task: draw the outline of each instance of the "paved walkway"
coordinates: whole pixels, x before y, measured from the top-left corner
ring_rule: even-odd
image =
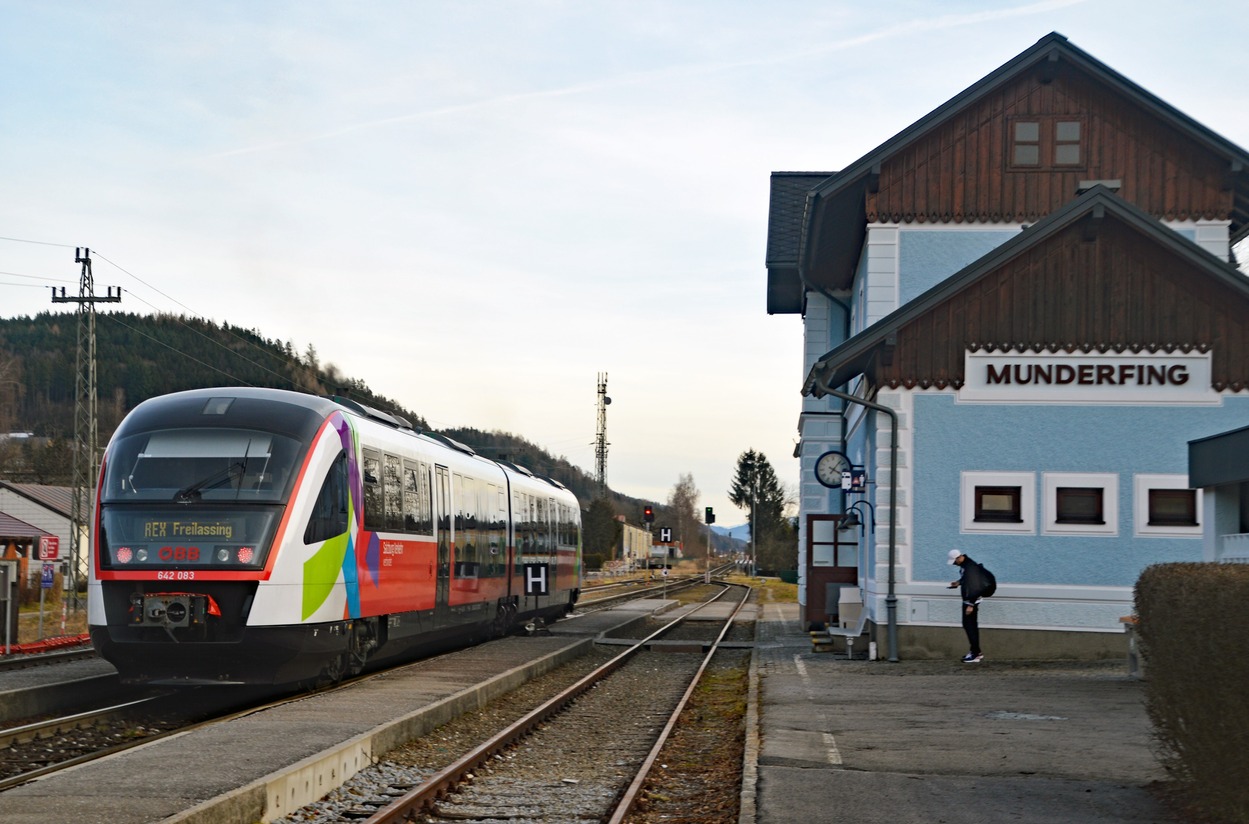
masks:
[[[1125,663],[1028,663],[987,661],[974,665],[943,661],[848,661],[829,652],[813,653],[796,605],[763,605],[757,626],[758,732],[755,766],[748,762],[742,821],[769,824],[843,822],[858,824],[1021,822],[1028,824],[1177,824],[1146,787],[1164,776],[1152,753],[1150,726],[1144,710],[1142,683],[1128,677]]]

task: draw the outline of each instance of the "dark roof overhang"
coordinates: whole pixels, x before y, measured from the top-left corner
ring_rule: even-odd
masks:
[[[1239,429],[1188,442],[1188,463],[1189,485],[1194,488],[1249,482],[1249,426]]]
[[[862,373],[872,382],[875,365],[888,362],[900,329],[1037,244],[1082,221],[1091,229],[1099,222],[1109,219],[1119,220],[1146,236],[1163,249],[1204,268],[1211,276],[1249,298],[1249,279],[1235,267],[1220,259],[1102,186],[1098,184],[1063,207],[1004,243],[821,357],[814,363],[804,382],[802,394],[822,397],[828,389],[843,386]]]
[[[833,172],[773,172],[771,176],[766,259],[765,264],[768,273],[767,292],[767,314],[801,314],[805,308],[805,288],[798,265],[800,243],[809,190],[830,176]]]
[[[52,534],[9,515],[0,512],[0,541],[13,540],[29,540],[51,536]]]

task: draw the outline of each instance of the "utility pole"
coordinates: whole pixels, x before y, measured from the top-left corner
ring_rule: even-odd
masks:
[[[597,435],[595,445],[596,467],[595,479],[601,496],[606,493],[607,483],[607,453],[609,444],[606,439],[606,406],[611,404],[611,399],[607,395],[607,373],[598,373],[597,400]]]
[[[60,287],[60,295],[53,286],[52,303],[78,303],[75,397],[75,429],[71,515],[70,558],[68,582],[76,610],[78,606],[79,577],[84,564],[83,538],[90,518],[88,510],[98,473],[95,303],[121,301],[121,289],[114,296],[112,287],[108,288],[107,297],[95,297],[89,248],[77,248],[74,262],[81,264],[79,292],[77,296],[68,296],[64,287]]]

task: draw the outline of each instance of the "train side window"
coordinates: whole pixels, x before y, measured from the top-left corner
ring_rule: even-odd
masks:
[[[390,531],[401,531],[403,527],[402,482],[402,463],[400,457],[385,453],[383,465],[383,494],[385,517],[385,528]]]
[[[366,448],[363,452],[364,528],[375,531],[385,528],[381,454]]]
[[[528,500],[525,494],[518,492],[514,496],[514,542],[517,553],[521,555],[527,554],[530,550],[529,519]]]
[[[313,505],[313,510],[304,534],[304,544],[312,544],[327,540],[347,532],[348,526],[347,462],[345,453],[340,453],[331,467]]]
[[[428,464],[405,462],[404,467],[403,492],[404,500],[404,527],[406,531],[425,536],[433,535],[433,527],[429,469]]]

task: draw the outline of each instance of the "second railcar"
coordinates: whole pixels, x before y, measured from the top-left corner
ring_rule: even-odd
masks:
[[[221,683],[284,683],[336,679],[361,670],[370,661],[403,656],[505,632],[518,620],[533,616],[559,617],[573,607],[580,591],[580,509],[571,491],[518,466],[492,461],[453,441],[415,431],[401,419],[349,402],[274,389],[200,389],[155,398],[138,405],[114,433],[104,457],[97,497],[88,592],[92,642],[127,682],[190,684]]]

